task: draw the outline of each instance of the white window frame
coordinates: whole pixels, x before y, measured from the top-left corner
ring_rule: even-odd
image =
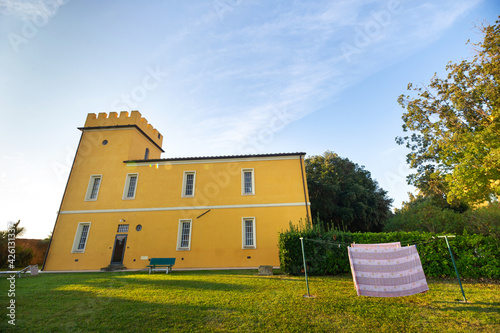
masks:
[[[256,249],[256,228],[255,217],[243,217],[242,220],[242,249]],[[253,245],[247,245],[246,242],[247,238],[246,227],[246,222],[249,221],[252,223],[252,239]]]
[[[241,170],[241,187],[242,195],[255,195],[255,173],[253,168],[247,168]],[[252,191],[250,192],[246,192],[245,183],[245,173],[247,172],[251,172]]]
[[[184,171],[183,176],[182,190],[181,197],[186,198],[190,198],[195,196],[196,175],[196,171]],[[189,175],[193,175],[192,194],[188,195],[186,194],[187,180],[187,176]]]
[[[90,233],[91,222],[80,222],[78,225],[71,253],[84,253],[88,242],[88,240]],[[85,241],[84,245],[82,249],[78,249],[81,242],[82,236],[83,231],[85,226],[88,226],[85,237]]]
[[[96,201],[98,197],[99,191],[102,184],[102,175],[98,174],[96,174],[90,176],[89,182],[87,190],[85,197],[85,201]],[[99,179],[99,185],[96,193],[95,198],[91,198],[95,182],[96,179]]]
[[[177,247],[177,251],[189,251],[190,249],[192,233],[192,219],[180,219],[179,221],[178,230]],[[189,223],[189,229],[188,242],[187,246],[181,246],[182,244],[183,238],[182,240],[183,234],[183,227],[185,223]]]
[[[126,175],[126,179],[123,194],[122,199],[125,200],[131,200],[135,199],[136,193],[137,193],[138,181],[139,174],[137,173],[130,173]],[[134,175],[136,178],[134,192],[132,197],[128,197],[129,190],[131,179]]]

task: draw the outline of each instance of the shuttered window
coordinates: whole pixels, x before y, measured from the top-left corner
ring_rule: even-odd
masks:
[[[255,218],[243,218],[242,229],[242,248],[247,249],[252,249],[256,248],[256,241],[255,222]]]
[[[254,195],[255,193],[255,183],[254,170],[252,169],[242,169],[242,195]]]
[[[84,225],[82,229],[82,230],[79,243],[78,246],[78,250],[83,250],[85,247],[87,239],[89,227],[89,225]]]
[[[193,188],[194,178],[194,174],[187,174],[186,176],[186,180],[185,195],[188,196],[192,196],[193,194]]]
[[[90,222],[80,222],[77,227],[77,228],[73,245],[72,249],[72,253],[84,253],[87,243],[87,241],[89,237],[90,226]]]
[[[253,221],[251,220],[245,220],[245,246],[254,246],[253,233]]]
[[[183,178],[182,197],[194,197],[195,193],[195,189],[196,173],[195,171],[185,171],[183,175]]]
[[[179,223],[178,244],[177,249],[180,250],[190,250],[191,234],[191,229],[192,221],[190,220],[180,220]]]
[[[98,195],[101,183],[102,177],[101,175],[91,175],[89,182],[89,183],[85,197],[85,201],[93,201],[97,200]]]
[[[98,192],[100,185],[101,178],[99,177],[95,178],[94,179],[94,180],[90,196],[90,199],[96,199],[97,197]]]
[[[126,200],[135,199],[135,197],[137,190],[138,178],[138,174],[127,174],[124,188],[123,199]]]
[[[130,176],[129,183],[128,191],[127,196],[128,198],[132,198],[135,196],[136,184],[137,180],[137,176],[133,175],[134,176]]]

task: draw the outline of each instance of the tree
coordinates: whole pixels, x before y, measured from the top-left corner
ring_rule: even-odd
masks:
[[[15,243],[14,239],[22,235],[26,231],[24,227],[19,227],[20,221],[12,224],[9,229],[4,231],[0,231],[0,268],[15,267],[20,267],[28,264],[32,259],[34,255],[32,250],[23,248],[19,246],[14,246],[14,256],[15,260],[14,264],[8,260],[14,257],[9,257],[9,242]],[[13,266],[8,265],[10,262]]]
[[[414,185],[424,194],[428,195],[432,194],[442,196],[450,202],[462,201],[469,204],[496,201],[500,193],[500,89],[499,85],[500,71],[500,21],[496,21],[496,25],[481,27],[485,40],[475,45],[476,53],[471,61],[465,60],[459,63],[448,63],[446,69],[448,73],[446,79],[440,79],[435,73],[428,87],[413,87],[411,83],[407,87],[417,96],[401,95],[397,101],[406,111],[402,117],[404,122],[403,130],[410,135],[396,138],[397,144],[404,144],[411,150],[407,155],[407,162],[416,172],[408,177],[408,183]]]
[[[480,234],[496,238],[500,238],[500,202],[493,203],[472,209],[462,206],[457,207],[449,204],[441,198],[434,196],[413,195],[411,193],[409,202],[404,202],[401,209],[396,209],[394,214],[387,222],[384,227],[384,231],[388,232],[397,231],[421,231],[437,233],[452,233],[461,234],[465,231],[470,234]]]
[[[380,188],[376,181],[372,180],[370,172],[346,158],[342,158],[333,152],[327,151],[322,155],[312,156],[305,159],[305,164],[312,215],[322,221],[326,230],[335,227],[352,231],[381,231],[384,223],[391,213],[390,208],[393,199],[387,198],[387,192]]]
[[[388,220],[384,227],[384,231],[388,232],[395,231],[419,231],[437,233],[463,233],[466,219],[462,211],[455,209],[441,198],[434,196],[421,196],[423,195],[414,196],[410,193],[410,202],[404,202],[402,208],[395,210],[395,214]]]

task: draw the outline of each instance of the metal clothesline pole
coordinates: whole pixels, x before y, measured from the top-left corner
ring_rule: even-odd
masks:
[[[456,237],[453,235],[449,235],[451,236],[438,236],[438,238],[444,238],[446,242],[448,248],[452,261],[454,267],[458,280],[461,290],[463,297],[465,303],[467,303],[467,299],[466,299],[462,284],[461,285],[461,280],[457,269],[453,254],[451,250],[451,248],[448,241],[448,237],[453,238],[451,237]]]
[[[301,243],[302,252],[303,256],[303,263],[305,276],[307,292],[307,297],[311,297],[310,294],[308,283],[307,271],[306,264],[305,254],[304,250],[303,237],[300,237]]]

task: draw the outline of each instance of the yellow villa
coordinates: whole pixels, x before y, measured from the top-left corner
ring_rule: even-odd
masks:
[[[292,153],[172,158],[161,158],[163,136],[144,119],[138,111],[131,112],[88,114],[84,127],[79,128],[82,134],[63,197],[44,264],[43,270],[92,270],[115,266],[137,269],[146,268],[151,258],[176,258],[175,268],[248,268],[263,265],[279,266],[278,249],[278,231],[288,229],[289,224],[309,217],[310,209],[304,164],[304,153]]]

